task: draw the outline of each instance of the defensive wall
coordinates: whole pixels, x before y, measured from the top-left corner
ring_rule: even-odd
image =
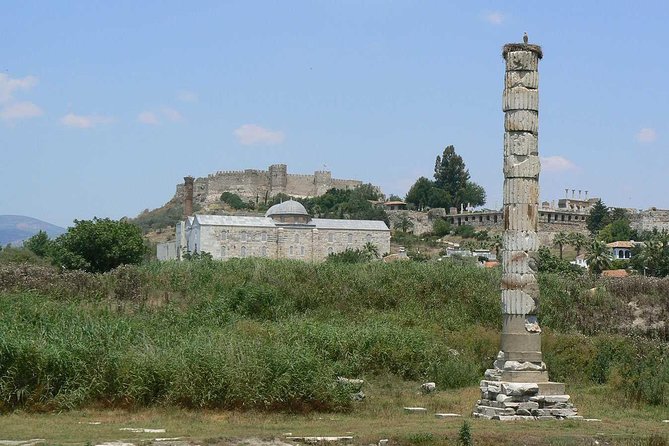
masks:
[[[250,200],[260,203],[264,203],[277,194],[281,193],[296,197],[311,197],[321,195],[331,188],[350,189],[363,184],[361,180],[339,179],[332,178],[331,171],[315,171],[313,175],[293,174],[288,174],[286,164],[277,164],[269,166],[268,170],[247,169],[236,171],[219,171],[206,177],[202,177],[194,179],[194,202],[202,204],[211,204],[219,201],[222,193],[227,192],[238,194],[245,202]],[[183,184],[177,184],[175,198],[179,203],[184,197]]]

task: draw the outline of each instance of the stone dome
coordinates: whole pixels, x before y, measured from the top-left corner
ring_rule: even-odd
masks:
[[[309,215],[304,206],[300,203],[292,199],[287,201],[274,205],[267,210],[264,217],[270,217],[283,215],[300,216],[304,216],[308,217]]]

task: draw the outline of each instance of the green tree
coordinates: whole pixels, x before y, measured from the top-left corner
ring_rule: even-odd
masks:
[[[456,154],[454,146],[450,145],[444,149],[442,156],[437,155],[435,163],[434,175],[436,186],[447,191],[451,197],[457,197],[458,193],[465,188],[470,177],[469,173],[461,156]]]
[[[469,205],[474,206],[480,206],[486,203],[486,193],[484,189],[479,185],[473,182],[469,181],[464,188],[460,190],[456,196],[456,203],[462,203],[466,209]]]
[[[24,241],[23,246],[31,251],[40,257],[45,257],[48,255],[51,248],[51,241],[49,237],[45,231],[40,230],[39,232],[28,239]]]
[[[583,248],[588,245],[589,239],[582,233],[573,232],[568,235],[568,243],[575,248],[577,257],[579,256]]]
[[[590,210],[590,212],[586,219],[586,225],[591,234],[595,235],[610,222],[609,209],[603,204],[602,200],[598,200],[593,206]]]
[[[626,219],[618,219],[608,224],[601,229],[598,234],[598,238],[607,243],[618,241],[627,241],[633,239],[635,235],[635,231],[631,229],[629,221]]]
[[[563,251],[564,245],[568,244],[569,243],[569,239],[566,233],[565,233],[561,231],[556,234],[555,235],[553,239],[553,245],[558,247],[559,249],[559,257],[561,261],[563,258]]]
[[[450,145],[443,150],[442,156],[437,156],[435,163],[434,176],[436,188],[445,190],[451,199],[451,205],[459,208],[462,206],[466,207],[471,204],[473,206],[479,206],[485,204],[486,195],[484,189],[475,183],[469,181],[470,175],[461,156],[457,155],[454,146]]]
[[[228,192],[223,192],[221,195],[220,200],[227,204],[234,209],[238,210],[241,209],[245,209],[248,205],[244,202],[240,196],[234,193]]]
[[[433,227],[432,231],[433,235],[438,237],[442,237],[450,233],[451,229],[450,223],[446,220],[442,218],[438,218],[433,221]]]
[[[412,186],[407,194],[405,201],[415,205],[417,209],[423,209],[426,207],[441,207],[448,208],[451,203],[451,198],[448,192],[436,186],[434,182],[424,177],[420,177]]]
[[[630,265],[641,274],[659,277],[664,277],[669,275],[669,234],[666,230],[660,231],[655,231],[649,235],[644,244],[645,246],[633,249]]]
[[[140,228],[123,220],[116,221],[108,218],[100,219],[96,217],[92,220],[74,220],[74,227],[70,227],[66,233],[55,239],[52,254],[55,263],[69,269],[82,269],[92,272],[105,272],[124,264],[136,264],[142,261],[145,251],[144,242]]]
[[[414,224],[406,213],[402,213],[397,221],[395,221],[394,226],[395,229],[398,229],[405,233],[414,227]]]
[[[600,240],[593,240],[588,249],[587,261],[590,272],[595,274],[599,274],[604,270],[610,269],[611,263],[611,255],[609,247],[605,243]]]

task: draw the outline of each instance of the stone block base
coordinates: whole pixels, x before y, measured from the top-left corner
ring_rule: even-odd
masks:
[[[477,403],[472,415],[476,417],[503,421],[526,420],[571,419],[582,419],[577,410],[570,401],[569,395],[564,395],[564,384],[553,382],[538,382],[524,383],[490,380],[482,380],[480,384],[481,392],[481,398]]]

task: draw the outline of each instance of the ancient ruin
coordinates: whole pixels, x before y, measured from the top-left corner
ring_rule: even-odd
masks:
[[[271,198],[280,193],[302,198],[322,195],[331,188],[346,189],[352,189],[362,184],[361,180],[339,179],[333,178],[330,171],[316,171],[311,175],[289,174],[285,164],[275,164],[264,170],[247,169],[238,171],[219,171],[206,177],[194,178],[190,183],[193,188],[193,203],[208,204],[219,202],[222,192],[230,192],[239,195],[243,200],[266,204]],[[174,200],[180,203],[185,195],[184,189],[188,185],[177,184]]]
[[[539,288],[536,276],[535,254],[538,250],[537,220],[539,207],[539,181],[540,165],[538,151],[538,63],[542,56],[541,46],[523,43],[505,45],[502,54],[506,62],[505,85],[503,96],[503,110],[505,114],[503,215],[504,219],[501,298],[503,321],[500,350],[492,368],[485,371],[485,379],[480,382],[481,397],[474,410],[473,416],[501,420],[530,419],[580,418],[565,392],[564,384],[550,381],[541,350],[541,329],[536,316],[539,304]]]

